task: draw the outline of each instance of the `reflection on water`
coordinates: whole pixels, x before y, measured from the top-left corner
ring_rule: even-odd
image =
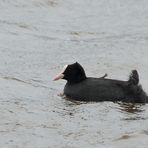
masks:
[[[135,103],[130,103],[118,102],[118,103],[120,106],[120,110],[123,111],[130,113],[135,113],[142,112],[145,110],[141,107],[145,105],[141,104]]]
[[[88,102],[77,101],[71,98],[64,95],[64,93],[61,93],[57,96],[60,96],[64,101],[65,99],[65,104],[66,106],[70,106],[77,105],[86,104]]]
[[[99,108],[104,106],[104,110],[107,106],[108,108],[107,110],[113,109],[111,110],[116,111],[119,113],[122,113],[124,116],[125,117],[121,119],[124,120],[147,120],[148,118],[144,113],[145,111],[145,106],[144,104],[134,103],[116,102],[118,103],[108,102],[103,102],[105,103],[99,102],[87,102],[77,101],[71,98],[65,96],[64,93],[60,93],[59,95],[62,99],[65,107],[63,110],[61,106],[61,109],[66,112],[63,112],[70,115],[76,114],[75,113],[77,112],[77,108],[81,108],[83,106],[79,106],[84,104],[83,108],[84,107],[85,109],[85,103],[86,105],[86,110],[88,105],[95,108],[97,106]],[[103,111],[105,112],[106,111],[102,110]]]
[[[124,103],[120,102],[118,103],[119,105],[119,112],[120,110],[123,114],[124,112],[125,118],[122,120],[130,120],[128,121],[133,120],[147,120],[148,118],[144,116],[146,115],[144,115],[145,109],[144,110],[145,105],[144,104],[132,103]]]
[[[129,103],[121,102],[117,102],[118,106],[119,105],[118,109],[120,110],[118,111],[124,112],[136,114],[137,113],[143,112],[144,110],[143,106],[146,104],[134,103]],[[78,101],[77,101],[72,98],[65,96],[64,93],[60,93],[58,96],[62,97],[63,101],[64,99],[65,101],[66,106],[70,106],[73,105],[71,106],[75,105],[88,104],[88,102]],[[94,103],[98,103],[100,102],[96,102]],[[89,103],[91,103],[90,101]]]
[[[130,145],[130,140],[136,141],[141,138],[145,138],[148,134],[147,123],[148,119],[147,112],[147,105],[142,104],[138,104],[118,102],[117,103],[111,102],[82,102],[76,101],[70,98],[68,98],[62,93],[60,93],[54,108],[53,109],[53,113],[56,118],[57,116],[57,121],[60,121],[61,126],[56,128],[59,129],[60,134],[63,135],[64,139],[70,139],[74,143],[79,140],[85,140],[91,146],[101,145],[105,145],[104,148],[109,146],[104,144],[111,142],[114,146],[126,142],[126,145]],[[138,143],[137,144],[139,147]]]
[[[58,94],[58,95],[62,100],[62,104],[55,105],[55,110],[53,111],[57,113],[61,116],[66,116],[67,115],[72,117],[76,111],[76,106],[81,104],[81,102],[77,101],[71,99],[66,97],[63,92],[61,93]]]

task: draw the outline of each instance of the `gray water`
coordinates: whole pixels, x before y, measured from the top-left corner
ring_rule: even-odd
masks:
[[[62,94],[63,89],[66,82],[64,80],[53,82],[52,79],[62,68],[66,64],[70,64],[77,61],[82,64],[86,72],[87,76],[99,77],[108,72],[108,78],[126,80],[132,69],[137,69],[140,76],[140,82],[147,93],[148,91],[148,82],[147,78],[148,72],[148,62],[147,58],[148,52],[148,32],[147,28],[148,24],[148,0],[111,0],[92,0],[32,0],[28,1],[22,0],[1,0],[0,3],[0,100],[0,147],[5,148],[77,148],[82,147],[91,148],[147,148],[148,142],[148,105],[138,104],[105,102],[93,103],[76,102],[71,100],[67,100]]]

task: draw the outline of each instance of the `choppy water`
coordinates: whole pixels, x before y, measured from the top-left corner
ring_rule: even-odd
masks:
[[[74,0],[32,0],[28,1],[22,0],[2,0],[0,3],[0,88],[0,147],[5,148],[51,148],[55,147],[60,148],[65,148],[94,147],[99,148],[123,148],[147,148],[148,140],[148,105],[105,102],[97,103],[91,103],[77,102],[65,99],[61,94],[65,83],[64,81],[52,82],[53,76],[59,72],[64,65],[77,61],[83,65],[88,76],[99,77],[107,73],[109,78],[126,80],[129,74],[132,69],[137,69],[140,75],[140,82],[148,93],[148,83],[147,79],[148,71],[148,64],[147,60],[148,50],[148,33],[147,29],[148,23],[148,0],[143,0],[139,1],[135,0],[116,0],[112,1],[104,0]]]

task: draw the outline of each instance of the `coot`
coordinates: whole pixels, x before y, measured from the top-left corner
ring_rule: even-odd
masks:
[[[60,74],[59,74],[53,79],[56,80],[63,79],[67,80],[67,82],[64,89],[64,94],[69,97],[76,100],[81,101],[114,101],[112,102],[119,101],[127,102],[140,103],[144,103],[148,102],[148,97],[144,91],[143,90],[141,85],[139,85],[139,76],[137,71],[133,69],[127,81],[116,80],[112,79],[108,79],[106,78],[106,74],[102,77],[99,78],[87,77],[83,68],[80,64],[76,62],[76,63],[70,65],[66,65],[63,69]]]

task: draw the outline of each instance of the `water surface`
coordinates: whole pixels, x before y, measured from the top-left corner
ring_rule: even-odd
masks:
[[[116,103],[110,102],[91,103],[77,102],[65,99],[60,94],[63,90],[66,81],[53,82],[52,79],[61,69],[66,64],[70,64],[77,61],[83,65],[87,75],[97,77],[103,76],[106,72],[110,78],[126,80],[132,69],[137,69],[140,76],[140,82],[147,93],[148,91],[148,83],[147,79],[148,71],[148,64],[147,60],[148,50],[148,32],[147,28],[148,24],[148,0],[143,0],[139,1],[135,0],[116,0],[112,1],[104,0],[69,0],[32,0],[28,1],[22,0],[2,0],[0,3],[0,81],[0,118],[0,145],[4,148],[66,148],[77,148],[82,147],[91,148],[116,148],[120,147],[137,148],[147,148],[148,142],[148,104],[129,104],[120,102]]]

